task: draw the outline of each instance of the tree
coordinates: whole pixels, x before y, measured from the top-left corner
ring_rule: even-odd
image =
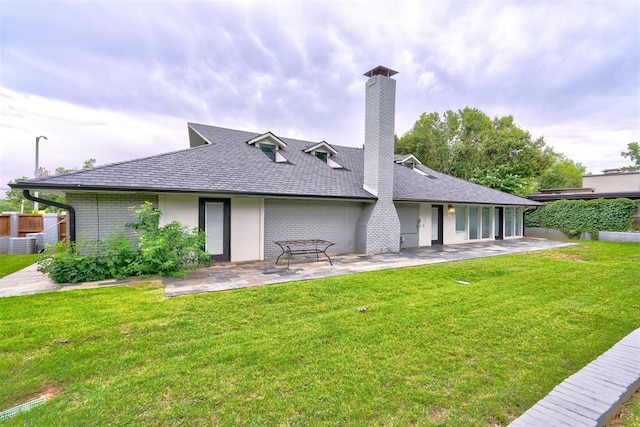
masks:
[[[55,170],[55,175],[57,175],[69,173],[75,171],[75,169],[71,169],[63,167],[57,167]],[[45,169],[41,172],[40,176],[48,176],[50,175],[48,171]]]
[[[24,210],[25,212],[29,212],[33,210],[33,202],[26,200],[22,195],[22,190],[18,189],[11,189],[6,191],[4,200],[0,200],[0,212],[12,211],[16,211],[20,212]],[[29,179],[25,176],[17,178],[8,183],[17,183]],[[24,203],[24,206],[21,204]]]
[[[569,159],[560,155],[552,166],[543,173],[540,182],[540,189],[565,188],[578,188],[582,187],[582,176],[585,174],[586,168],[579,163],[576,163]]]
[[[437,112],[429,114],[423,113],[410,131],[396,141],[396,152],[400,154],[414,154],[426,166],[440,171],[446,173],[450,173],[451,157],[451,152],[450,141],[453,136],[454,129],[458,127],[455,121],[457,117],[447,118],[446,113],[443,121]]]
[[[5,198],[0,201],[0,212],[5,211],[18,211],[31,212],[33,209],[33,202],[25,199],[22,194],[22,190],[18,189],[10,189],[5,194]],[[41,198],[62,203],[66,202],[64,196],[51,193],[44,193],[40,192],[39,197]],[[71,169],[63,167],[57,167],[55,170],[55,175],[73,172],[78,170],[78,168]],[[95,166],[96,159],[87,159],[83,164],[83,169],[89,169]],[[51,176],[51,173],[45,167],[39,167],[39,173],[41,177]],[[10,181],[9,183],[16,183],[30,179],[25,176]],[[44,210],[54,212],[59,209],[52,206],[44,207]]]
[[[92,158],[91,159],[87,159],[83,164],[82,169],[87,170],[85,169],[90,169],[94,167],[96,162],[96,159]]]
[[[640,171],[640,144],[637,142],[632,142],[627,145],[627,151],[623,151],[621,154],[624,158],[629,158],[635,165],[622,167],[621,170],[631,172]]]
[[[426,166],[451,175],[514,194],[525,196],[530,190],[535,190],[541,175],[554,164],[558,155],[546,145],[543,138],[534,139],[528,132],[516,126],[512,116],[498,117],[492,119],[478,109],[466,107],[462,110],[445,112],[441,119],[438,113],[422,114],[411,130],[397,140],[396,152],[406,154],[412,153]]]

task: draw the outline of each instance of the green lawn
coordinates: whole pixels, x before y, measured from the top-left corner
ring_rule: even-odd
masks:
[[[0,278],[4,277],[12,273],[20,270],[36,262],[38,258],[39,254],[17,255],[12,255],[0,254]]]
[[[640,390],[623,406],[618,418],[614,419],[609,425],[611,427],[636,427],[640,426]]]
[[[0,298],[0,410],[23,401],[47,387],[58,387],[60,395],[46,404],[9,421],[29,425],[380,425],[503,425],[535,403],[559,383],[640,325],[640,245],[591,242],[565,249],[376,272],[233,291],[166,299],[159,287],[147,285]]]

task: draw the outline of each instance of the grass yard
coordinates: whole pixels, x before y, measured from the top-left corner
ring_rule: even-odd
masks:
[[[20,270],[36,262],[38,258],[39,254],[16,255],[12,255],[0,254],[0,278],[4,277],[10,274]]]
[[[9,420],[7,424],[42,425],[378,425],[430,425],[485,426],[506,425],[565,379],[640,325],[640,244],[589,242],[571,248],[361,274],[218,293],[212,293],[167,299],[158,286],[145,285],[0,298],[0,410],[24,401],[46,389],[58,391],[50,402]]]
[[[611,427],[636,427],[640,426],[640,391],[638,391],[623,407],[620,413],[617,418],[612,421],[608,426]]]

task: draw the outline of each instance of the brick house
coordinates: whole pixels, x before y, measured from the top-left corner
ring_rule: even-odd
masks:
[[[189,149],[94,168],[62,175],[29,180],[11,186],[27,190],[53,190],[65,192],[68,208],[74,211],[76,232],[80,238],[101,239],[115,231],[127,231],[124,225],[132,220],[129,208],[151,200],[162,212],[162,224],[176,220],[203,230],[207,233],[207,250],[218,260],[243,261],[276,257],[280,251],[272,241],[296,239],[323,239],[335,242],[334,252],[375,253],[396,252],[403,248],[522,237],[524,208],[538,203],[445,175],[424,166],[413,155],[394,155],[395,99],[395,71],[380,66],[366,73],[365,149],[281,137],[269,132],[257,133],[192,123],[188,123]]]

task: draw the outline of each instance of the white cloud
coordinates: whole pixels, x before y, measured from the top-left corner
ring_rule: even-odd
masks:
[[[110,110],[101,110],[83,107],[60,101],[19,93],[0,87],[0,165],[0,188],[5,189],[8,181],[21,176],[32,177],[35,169],[35,136],[44,135],[49,139],[40,141],[40,165],[52,172],[58,167],[81,167],[85,160],[94,157],[99,165],[176,150],[188,147],[186,120],[174,117],[149,114],[135,114]]]
[[[363,140],[364,71],[381,64],[399,71],[396,123],[398,135],[409,129],[422,113],[475,106],[490,116],[512,114],[519,125],[573,159],[596,170],[619,165],[619,151],[639,137],[640,43],[637,30],[640,19],[640,3],[621,1],[594,2],[434,1],[189,2],[129,2],[123,15],[121,2],[42,3],[37,9],[19,2],[3,3],[0,81],[0,142],[2,148],[1,181],[32,173],[34,136],[45,133],[50,139],[42,144],[43,165],[50,169],[60,166],[79,166],[90,156],[102,163],[187,147],[186,121],[264,132],[270,130],[280,135],[359,146]],[[602,149],[611,144],[608,155]]]

